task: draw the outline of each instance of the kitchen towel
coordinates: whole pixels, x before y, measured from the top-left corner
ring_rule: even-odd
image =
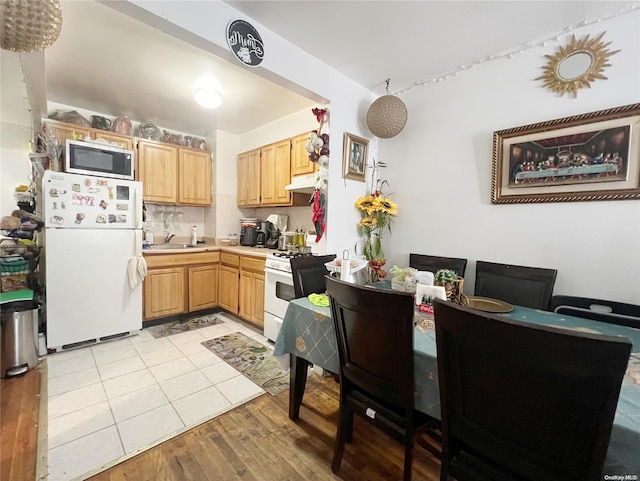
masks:
[[[272,214],[267,217],[267,221],[272,223],[278,229],[282,232],[285,232],[287,229],[288,219],[288,215],[278,214]]]

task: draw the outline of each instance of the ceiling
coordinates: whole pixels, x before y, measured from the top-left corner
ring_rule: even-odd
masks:
[[[108,6],[108,2],[61,0],[63,15],[63,32],[56,43],[44,52],[43,79],[27,79],[27,86],[42,82],[45,100],[113,116],[126,114],[133,120],[153,123],[162,128],[203,136],[219,130],[240,134],[317,104],[321,99],[304,97],[272,82],[261,78],[239,63],[230,63],[127,16]],[[264,26],[378,94],[384,93],[386,79],[391,78],[390,91],[395,92],[417,82],[436,78],[486,57],[525,47],[528,42],[565,33],[568,26],[600,18],[630,6],[633,2],[544,1],[540,2],[511,1],[249,1],[226,1],[252,20],[257,27]],[[198,79],[205,74],[214,75],[219,82],[223,97],[223,105],[215,110],[204,109],[194,102],[193,95]],[[14,53],[3,51],[3,98],[11,76],[5,74],[5,57]],[[183,0],[184,9],[197,8],[197,1]],[[266,43],[265,55],[276,55]],[[6,103],[2,102],[3,118]]]

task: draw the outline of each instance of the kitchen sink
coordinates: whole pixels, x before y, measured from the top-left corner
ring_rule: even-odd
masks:
[[[161,249],[183,249],[195,247],[196,246],[192,246],[189,244],[157,244],[159,245],[154,245],[150,248],[153,250]]]

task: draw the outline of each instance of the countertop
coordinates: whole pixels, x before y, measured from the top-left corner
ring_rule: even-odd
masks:
[[[145,256],[152,255],[182,254],[202,252],[215,251],[229,252],[244,255],[248,255],[256,257],[266,258],[270,253],[279,252],[275,249],[241,246],[220,246],[212,244],[201,244],[196,247],[189,247],[172,249],[152,248],[143,249],[143,253]]]

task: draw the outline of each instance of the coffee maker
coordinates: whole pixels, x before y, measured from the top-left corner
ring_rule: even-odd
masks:
[[[278,240],[281,234],[279,229],[271,222],[268,221],[264,223],[268,224],[267,225],[266,247],[272,249],[278,249]]]
[[[256,224],[256,247],[266,247],[266,243],[268,236],[267,226],[267,222],[263,221],[257,221]]]

